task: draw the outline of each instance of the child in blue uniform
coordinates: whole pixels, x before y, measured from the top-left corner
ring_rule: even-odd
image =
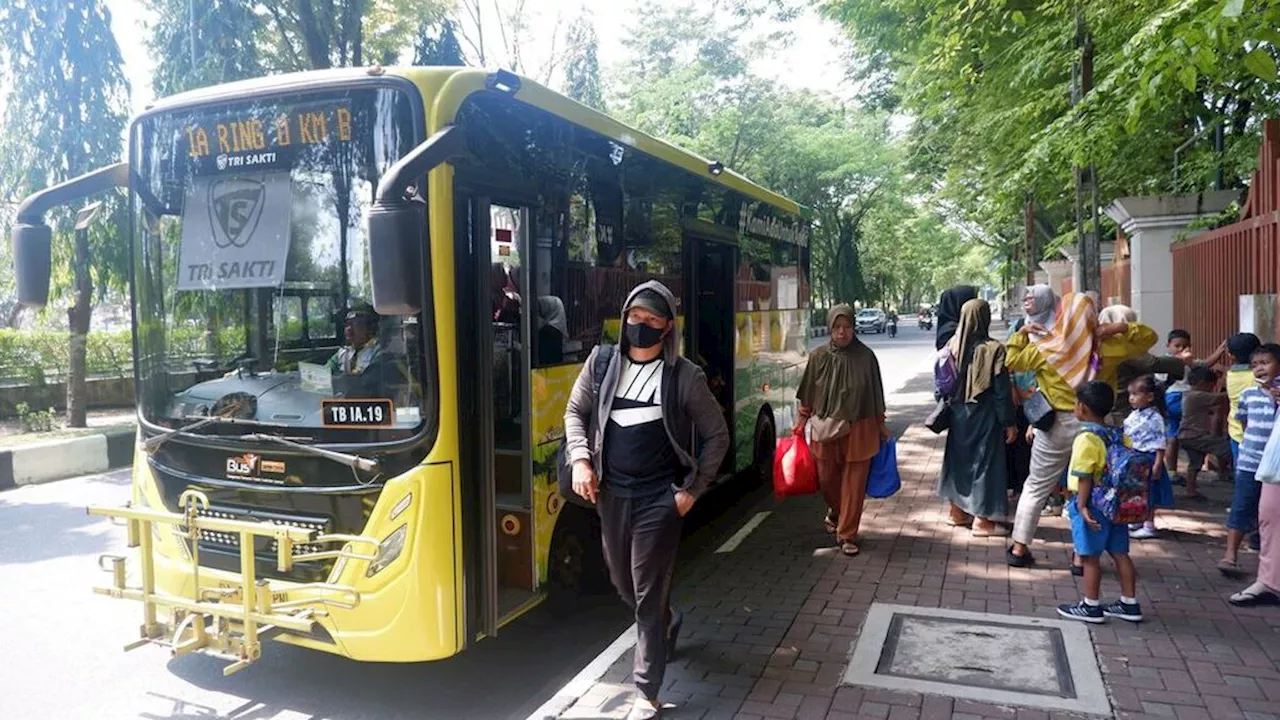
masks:
[[[1156,507],[1170,508],[1174,506],[1173,488],[1165,463],[1166,450],[1164,401],[1153,376],[1148,375],[1134,379],[1128,386],[1129,401],[1133,411],[1124,420],[1124,432],[1135,450],[1148,454],[1153,459],[1152,482],[1149,494],[1149,515],[1145,522],[1130,527],[1130,537],[1134,539],[1152,539],[1159,536],[1154,523]]]
[[[1105,421],[1114,406],[1115,393],[1106,382],[1092,381],[1078,389],[1075,415],[1081,422],[1081,429],[1073,443],[1068,490],[1071,496],[1067,504],[1075,552],[1083,567],[1083,599],[1079,602],[1059,606],[1058,613],[1063,617],[1090,623],[1102,623],[1108,617],[1139,623],[1143,618],[1136,594],[1136,571],[1129,553],[1129,534],[1127,525],[1114,522],[1094,505],[1091,499],[1093,486],[1107,481],[1108,456],[1106,436],[1112,435],[1116,429],[1105,426]],[[1112,556],[1121,585],[1121,595],[1118,601],[1103,606],[1100,601],[1101,570],[1100,559],[1104,551]]]

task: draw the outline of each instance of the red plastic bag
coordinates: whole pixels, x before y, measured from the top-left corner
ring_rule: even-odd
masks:
[[[779,440],[775,452],[773,479],[775,496],[779,498],[817,493],[819,489],[816,462],[805,440],[802,428],[797,428],[797,432],[790,436]]]

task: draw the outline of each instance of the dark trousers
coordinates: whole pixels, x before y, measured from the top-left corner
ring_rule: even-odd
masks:
[[[639,690],[649,699],[656,699],[662,686],[667,656],[667,633],[670,621],[669,595],[681,534],[682,519],[677,512],[673,493],[668,490],[643,498],[613,497],[606,488],[599,496],[597,505],[600,518],[604,557],[613,583],[622,599],[634,612],[638,638],[634,658],[634,679]]]

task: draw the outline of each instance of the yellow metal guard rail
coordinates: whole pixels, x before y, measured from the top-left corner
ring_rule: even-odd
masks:
[[[88,507],[88,514],[124,521],[128,534],[128,547],[139,547],[142,574],[140,587],[127,586],[125,557],[105,554],[99,558],[99,566],[114,577],[111,587],[94,587],[94,593],[143,603],[144,621],[140,629],[141,639],[125,646],[126,652],[151,642],[169,646],[175,657],[198,651],[227,660],[224,676],[247,667],[261,656],[261,639],[282,630],[305,634],[313,632],[316,619],[326,614],[326,605],[350,609],[359,605],[361,595],[351,587],[322,583],[289,585],[288,593],[307,596],[275,604],[269,581],[256,579],[255,537],[262,536],[276,540],[277,571],[289,572],[295,562],[328,559],[375,561],[378,543],[374,538],[340,534],[323,534],[296,526],[259,521],[247,521],[199,515],[210,506],[206,494],[188,489],[178,500],[183,513],[135,507]],[[190,543],[193,596],[187,597],[157,592],[155,577],[155,526],[169,526]],[[199,541],[201,530],[239,535],[240,588],[200,586]],[[295,544],[343,543],[338,550],[294,554]],[[159,607],[171,609],[171,622],[158,621]],[[353,546],[371,545],[371,554],[356,553]]]

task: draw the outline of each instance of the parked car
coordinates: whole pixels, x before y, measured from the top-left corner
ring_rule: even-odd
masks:
[[[878,308],[867,308],[860,310],[856,317],[856,328],[858,332],[863,333],[870,332],[881,333],[885,332],[887,324],[887,317],[884,311]]]

